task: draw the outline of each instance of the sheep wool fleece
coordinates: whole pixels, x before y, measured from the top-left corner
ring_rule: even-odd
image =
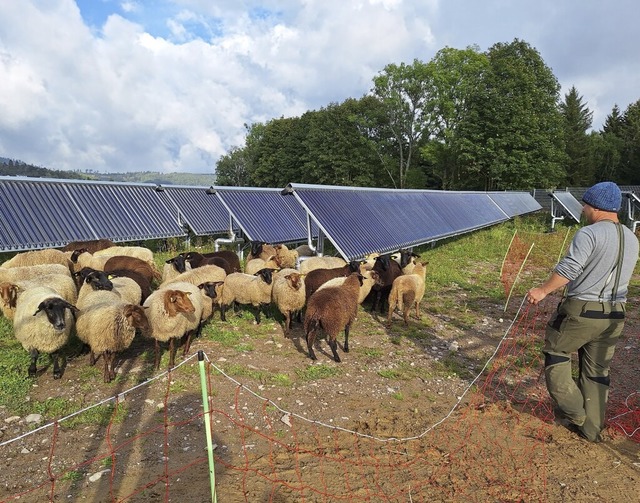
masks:
[[[628,283],[638,258],[639,245],[636,236],[625,226],[604,221],[584,227],[577,233],[567,255],[556,267],[557,272],[570,279],[566,296],[547,325],[544,346],[546,383],[550,395],[567,418],[579,427],[581,434],[590,441],[598,441],[605,424],[605,414],[610,382],[609,371],[616,344],[624,328],[625,304]],[[624,242],[617,295],[613,294],[614,275],[609,274],[617,262],[618,249],[617,225],[624,234]],[[578,351],[579,373],[577,385],[571,375],[571,353]]]

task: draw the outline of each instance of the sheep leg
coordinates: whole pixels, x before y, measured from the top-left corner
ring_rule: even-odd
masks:
[[[95,365],[99,357],[99,355],[97,356],[91,349],[90,354],[89,363],[91,366]]]
[[[108,383],[111,381],[110,368],[109,362],[110,364],[109,352],[105,352],[103,355],[103,382]]]
[[[337,363],[341,362],[340,358],[337,352],[337,342],[335,338],[327,337],[327,341],[330,347],[334,357],[334,359]]]
[[[36,375],[37,369],[37,365],[36,365],[39,354],[38,350],[34,349],[33,348],[30,352],[31,363],[28,369],[28,376],[31,377],[35,377]]]
[[[308,349],[308,353],[309,357],[313,360],[316,360],[317,358],[315,354],[313,349],[313,345],[315,341],[316,335],[316,331],[315,329],[311,329],[306,335],[306,340]]]
[[[405,308],[403,312],[404,325],[407,326],[408,324],[409,317],[410,313],[410,310],[411,306],[405,306]]]
[[[260,324],[260,323],[261,306],[259,305],[258,305],[254,314],[256,324]]]
[[[221,321],[227,321],[226,318],[226,306],[221,304],[220,306],[221,316]]]
[[[59,357],[58,352],[53,352],[51,356],[53,360],[53,378],[56,379],[60,379],[62,375],[62,369],[60,365],[59,364]]]
[[[159,368],[160,364],[160,348],[159,341],[155,339],[155,359],[154,363],[156,371]]]
[[[345,327],[345,337],[344,348],[344,352],[347,353],[349,352],[349,343],[348,341],[350,328],[350,324],[347,324]]]
[[[284,333],[285,337],[287,337],[291,327],[291,316],[290,311],[287,310],[284,314],[285,318],[284,325]]]
[[[192,335],[193,331],[189,331],[186,335],[185,346],[184,344],[183,353],[183,357],[184,357],[188,354],[190,347]]]
[[[169,369],[173,368],[175,364],[176,344],[174,344],[174,338],[170,338],[169,350],[170,354],[169,359]]]

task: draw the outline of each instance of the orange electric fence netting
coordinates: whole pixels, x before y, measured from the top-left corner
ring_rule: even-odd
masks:
[[[204,367],[211,411],[209,419],[213,434],[216,496],[220,502],[286,502],[549,501],[547,482],[548,439],[554,426],[554,412],[545,388],[540,351],[545,323],[558,300],[552,297],[538,307],[521,307],[479,374],[472,379],[453,407],[436,419],[416,426],[415,435],[409,438],[387,438],[369,423],[331,424],[334,418],[302,416],[279,407],[278,400],[233,379],[208,360]],[[155,501],[204,502],[212,500],[198,372],[192,356],[172,370],[83,411],[19,436],[9,423],[0,439],[0,456],[3,466],[21,467],[22,475],[8,480],[0,469],[0,502],[86,501],[99,502],[138,502]],[[622,340],[613,363],[615,375],[609,406],[608,427],[640,442],[640,413],[637,389],[637,371],[627,360],[638,357],[638,335],[635,323]],[[521,268],[522,252],[513,246],[513,259],[507,254],[506,267]],[[348,409],[348,395],[343,400]]]

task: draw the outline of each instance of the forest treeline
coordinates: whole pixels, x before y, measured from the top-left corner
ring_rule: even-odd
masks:
[[[587,186],[601,180],[614,180],[623,185],[640,185],[640,99],[622,111],[615,105],[600,130],[592,130],[592,113],[574,86],[562,97],[558,80],[537,51],[525,41],[516,39],[510,43],[497,43],[483,53],[476,46],[463,49],[443,48],[428,63],[416,59],[411,63],[389,64],[373,78],[371,92],[359,98],[353,98],[290,118],[283,117],[246,126],[245,145],[234,147],[218,160],[216,172],[218,185],[282,187],[291,182],[347,186],[476,190],[524,190],[570,186]]]

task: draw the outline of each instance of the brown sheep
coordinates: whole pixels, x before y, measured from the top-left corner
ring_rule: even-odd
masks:
[[[306,275],[304,280],[305,284],[305,288],[306,300],[308,301],[312,294],[317,291],[320,286],[330,280],[336,278],[349,276],[351,273],[359,271],[359,263],[354,261],[353,261],[342,267],[327,269],[316,269],[311,271]]]
[[[157,268],[145,261],[133,256],[112,256],[105,261],[103,269],[105,272],[109,272],[126,270],[135,272],[148,279],[149,283],[153,282],[153,280],[161,281],[161,275]]]
[[[343,285],[336,287],[329,287],[317,291],[309,298],[304,321],[304,327],[309,357],[313,360],[317,360],[313,348],[318,329],[323,330],[336,362],[341,362],[337,352],[337,336],[344,328],[345,338],[343,349],[345,353],[349,351],[348,339],[350,326],[356,318],[358,310],[358,298],[363,279],[360,273],[355,272],[348,276]]]
[[[72,252],[78,249],[85,249],[92,254],[99,250],[100,250],[116,246],[114,242],[108,239],[97,239],[99,240],[79,241],[75,241],[67,244],[61,251],[68,252]]]

